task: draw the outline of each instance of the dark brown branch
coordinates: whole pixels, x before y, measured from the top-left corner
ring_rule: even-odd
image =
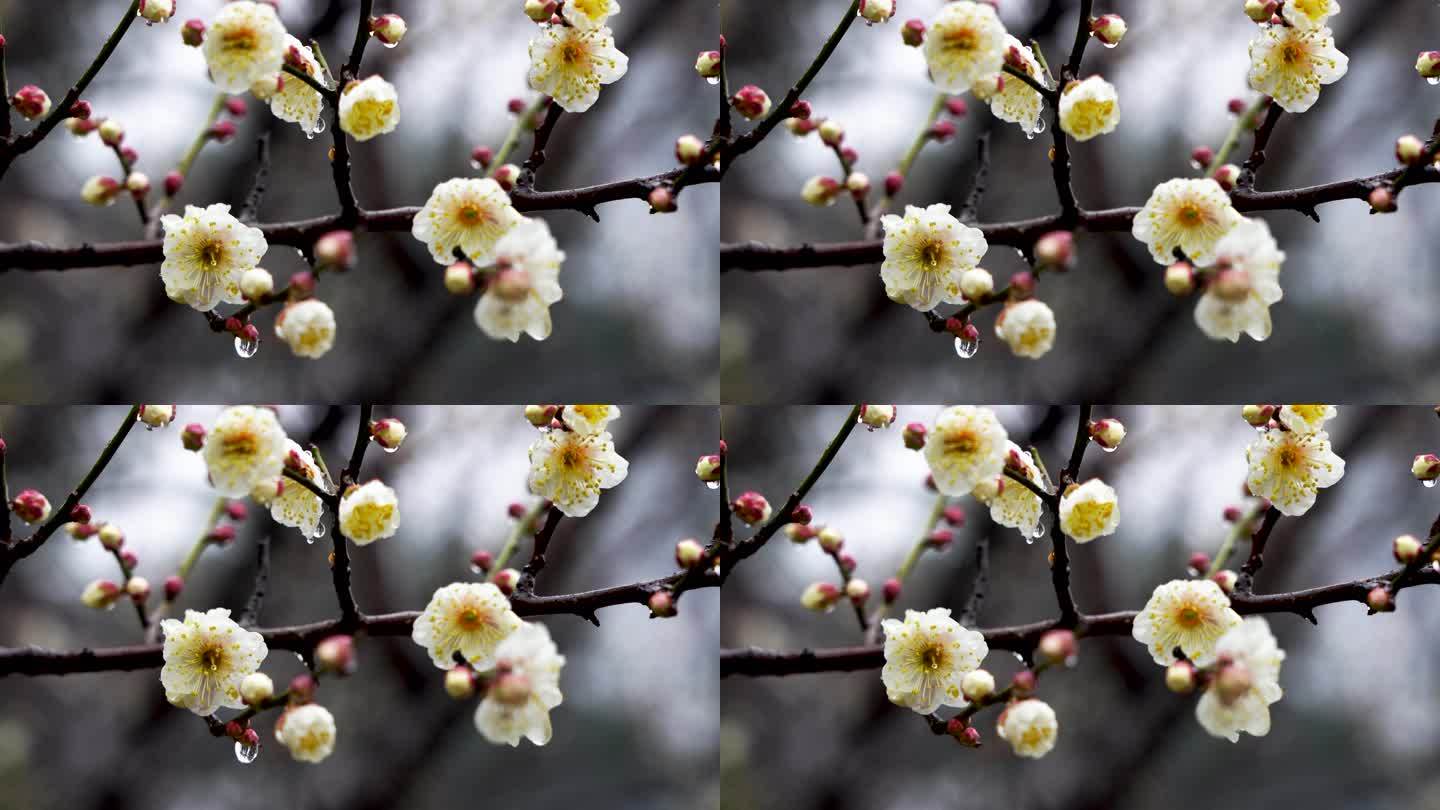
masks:
[[[1080,616],[1072,591],[1067,539],[1061,528],[1060,511],[1057,506],[1053,511],[1052,539],[1053,559],[1051,565],[1052,583],[1060,610],[1058,625],[1064,627],[1071,627],[1079,621]],[[1058,493],[1063,493],[1070,484],[1076,483],[1080,466],[1089,443],[1089,428],[1092,412],[1092,405],[1080,405],[1074,442],[1070,457],[1057,483]]]
[[[1265,514],[1261,525],[1252,538],[1250,555],[1242,566],[1235,587],[1235,592],[1249,594],[1253,589],[1253,582],[1254,576],[1263,565],[1263,555],[1269,537],[1282,513],[1272,505]]]
[[[882,240],[872,240],[775,247],[756,242],[721,244],[721,272],[732,270],[781,270],[878,264],[883,260]],[[1325,203],[1351,199],[1365,199],[1374,188],[1407,177],[1407,186],[1440,182],[1440,170],[1428,167],[1401,169],[1367,177],[1278,191],[1258,191],[1238,188],[1230,195],[1235,208],[1242,213],[1288,210],[1312,216],[1314,207]],[[977,225],[989,243],[1028,249],[1041,234],[1063,225],[1060,215],[1052,215],[1025,220]],[[1081,211],[1074,227],[1093,232],[1125,232],[1130,230],[1133,219],[1140,209],[1136,207]],[[5,262],[5,251],[0,247],[0,266]]]
[[[1267,110],[1265,119],[1256,132],[1252,150],[1250,154],[1243,164],[1237,183],[1237,187],[1243,189],[1252,189],[1254,185],[1257,171],[1266,159],[1265,149],[1275,126],[1284,111],[1280,106],[1272,102]]]
[[[360,407],[355,442],[348,462],[341,476],[334,509],[336,523],[333,536],[332,582],[341,611],[340,626],[347,629],[359,625],[363,618],[354,597],[351,582],[351,573],[347,539],[340,527],[338,502],[347,488],[358,483],[358,478],[365,454],[371,440],[371,431],[370,427],[374,405],[363,403]]]
[[[516,589],[524,594],[533,594],[537,577],[547,564],[546,554],[551,538],[564,515],[558,508],[553,508],[548,511],[545,522],[541,529],[534,537],[534,545],[531,557],[523,567]]]
[[[545,149],[555,126],[564,111],[560,106],[552,101],[546,109],[545,116],[539,127],[535,130],[534,139],[531,152],[522,165],[517,184],[517,188],[533,189],[537,171],[546,161]]]
[[[721,675],[769,676],[876,669],[884,665],[883,644],[852,647],[782,651],[755,649],[729,649],[721,651]],[[1313,610],[1320,606],[1348,602],[1364,603],[1371,588],[1389,581],[1393,574],[1345,582],[1298,591],[1265,595],[1234,594],[1231,598],[1232,607],[1242,615],[1290,613],[1314,622]],[[1061,626],[1057,619],[1029,624],[980,630],[990,648],[1029,654],[1044,633]],[[1080,637],[1129,636],[1136,611],[1081,616],[1075,631]],[[1400,587],[1440,583],[1440,575],[1428,566]]]
[[[260,536],[257,540],[257,570],[251,593],[245,607],[237,621],[243,627],[252,627],[258,622],[268,584],[270,565],[270,536],[266,534]]]

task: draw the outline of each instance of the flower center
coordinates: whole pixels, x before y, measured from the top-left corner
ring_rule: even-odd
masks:
[[[224,660],[224,652],[222,648],[218,647],[207,647],[202,652],[200,658],[202,670],[209,675],[218,672]]]
[[[1202,615],[1201,611],[1192,605],[1185,605],[1180,609],[1176,615],[1176,623],[1185,628],[1193,628],[1199,625],[1202,620]]]
[[[564,63],[569,64],[574,64],[583,61],[586,54],[586,50],[584,46],[577,42],[572,41],[565,44],[561,50],[561,58]]]
[[[222,441],[222,449],[225,456],[249,456],[257,453],[258,441],[254,434],[249,432],[226,434]]]
[[[252,28],[244,27],[235,29],[226,30],[221,37],[223,50],[229,52],[239,51],[248,52],[256,49],[258,36]]]
[[[928,672],[935,672],[939,670],[945,662],[945,652],[940,646],[929,646],[921,654],[922,667]]]
[[[920,262],[926,272],[933,272],[938,269],[945,255],[945,249],[943,244],[936,240],[927,240],[918,251]]]
[[[979,441],[973,432],[967,430],[956,434],[950,435],[945,438],[945,448],[950,452],[966,454],[975,452],[979,446]]]
[[[459,208],[457,212],[457,217],[461,223],[467,226],[474,226],[488,220],[485,213],[480,206],[474,203],[466,203]]]
[[[559,460],[561,465],[568,469],[575,469],[584,465],[586,455],[583,449],[577,446],[572,445],[566,447],[561,450]]]
[[[198,258],[200,263],[205,270],[210,271],[217,269],[224,255],[224,244],[216,240],[210,240],[202,244],[198,251]]]
[[[1177,217],[1181,223],[1187,226],[1194,226],[1200,224],[1204,219],[1203,213],[1199,206],[1192,203],[1186,203],[1180,207],[1177,213]]]
[[[481,613],[477,608],[472,607],[468,607],[461,611],[458,617],[458,624],[467,631],[471,631],[483,626],[484,622]]]
[[[1287,468],[1296,466],[1300,459],[1300,454],[1298,449],[1292,446],[1286,446],[1281,449],[1278,454],[1278,460],[1280,465]]]
[[[1292,42],[1283,46],[1281,53],[1283,61],[1288,64],[1294,64],[1304,61],[1305,53],[1304,49],[1298,44]]]
[[[948,50],[961,50],[966,51],[973,50],[976,46],[978,38],[972,28],[961,28],[956,30],[946,32],[943,37],[945,46]]]

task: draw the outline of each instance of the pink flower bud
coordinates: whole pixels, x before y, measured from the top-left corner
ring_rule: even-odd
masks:
[[[51,108],[51,101],[48,95],[42,89],[35,85],[24,85],[12,97],[10,101],[12,107],[23,117],[28,120],[33,120],[41,118],[47,115]]]
[[[1369,194],[1367,198],[1373,213],[1386,213],[1396,211],[1396,205],[1394,199],[1394,195],[1386,186],[1379,186],[1372,190]]]
[[[195,452],[203,448],[204,441],[206,434],[206,430],[203,425],[196,423],[192,423],[185,426],[181,433],[182,446],[186,449]]]
[[[491,176],[501,187],[504,190],[508,192],[514,189],[520,175],[520,168],[514,164],[507,163],[500,166],[495,169]]]
[[[917,47],[923,43],[926,30],[926,26],[922,20],[913,18],[906,21],[900,30],[902,40],[906,46]]]
[[[1230,163],[1227,163],[1215,168],[1210,176],[1226,191],[1232,191],[1237,185],[1241,172],[1240,167]]]
[[[172,170],[167,173],[164,179],[164,190],[167,197],[174,197],[183,185],[184,179],[183,175],[179,171]]]
[[[168,601],[174,601],[182,591],[184,586],[184,581],[179,576],[171,575],[166,578],[163,584],[164,598]]]
[[[1119,15],[1111,14],[1105,14],[1091,21],[1091,31],[1098,40],[1107,47],[1113,47],[1119,44],[1128,29],[1124,20]]]
[[[313,249],[317,266],[321,268],[343,271],[348,269],[353,265],[355,258],[354,236],[350,231],[337,230],[325,233],[316,240]]]
[[[248,110],[245,100],[240,97],[231,97],[226,100],[225,105],[226,111],[231,117],[238,118],[243,118],[247,114]]]
[[[488,169],[493,161],[494,153],[490,147],[481,145],[472,149],[471,157],[472,163],[481,169]]]
[[[749,120],[756,120],[764,117],[770,112],[771,100],[763,89],[755,85],[744,85],[731,97],[731,105],[739,114]]]
[[[902,439],[905,447],[912,450],[920,450],[924,446],[927,433],[927,428],[923,423],[917,422],[911,422],[906,425],[902,432]]]
[[[947,529],[934,529],[927,537],[927,543],[932,549],[939,550],[945,550],[952,544],[955,538],[953,532]]]
[[[695,64],[695,69],[698,75],[705,79],[719,78],[721,71],[722,56],[719,50],[701,51],[697,56]]]
[[[335,673],[341,675],[348,675],[354,672],[358,662],[355,659],[353,638],[348,635],[338,634],[327,637],[318,643],[315,649],[315,659],[320,671]]]
[[[1075,634],[1067,629],[1054,629],[1046,632],[1041,638],[1037,646],[1037,651],[1041,658],[1055,664],[1061,664],[1070,665],[1078,654],[1078,647]]]
[[[668,590],[661,590],[651,594],[647,601],[652,617],[669,617],[676,614],[673,598]]]
[[[69,116],[76,119],[87,120],[91,118],[92,112],[92,108],[90,102],[83,100],[78,100],[70,107]]]
[[[512,568],[505,568],[496,572],[492,576],[492,583],[496,585],[506,596],[511,595],[519,581],[520,576],[520,572]]]
[[[882,587],[882,596],[883,600],[887,605],[893,603],[899,598],[901,591],[901,584],[899,580],[893,577],[886,580]]]
[[[884,178],[884,187],[886,196],[893,197],[900,191],[904,183],[904,176],[897,171],[889,171]]]
[[[1192,163],[1199,168],[1208,168],[1214,158],[1214,151],[1209,147],[1204,145],[1193,148],[1191,155]]]
[[[939,143],[944,143],[950,140],[956,134],[956,127],[952,122],[943,119],[937,121],[929,128],[928,133],[929,137]]]
[[[948,98],[945,104],[946,110],[952,116],[958,118],[964,117],[967,114],[968,110],[965,100],[960,97]]]
[[[1227,110],[1232,114],[1237,116],[1243,114],[1247,108],[1247,104],[1243,99],[1237,98],[1231,98],[1227,104]]]
[[[1408,134],[1397,139],[1395,150],[1397,161],[1403,165],[1410,166],[1420,165],[1424,157],[1424,143],[1416,136]]]
[[[1429,80],[1440,79],[1440,51],[1432,50],[1423,52],[1418,55],[1415,67],[1420,76]]]
[[[236,536],[236,531],[234,527],[229,525],[221,525],[213,528],[207,535],[207,540],[212,543],[222,546],[228,545],[234,541]]]
[[[661,213],[673,212],[676,208],[673,194],[667,186],[659,186],[651,190],[647,198],[652,212]]]
[[[407,30],[406,24],[403,18],[395,14],[384,14],[370,19],[370,30],[377,40],[387,47],[393,47],[400,43]]]
[[[289,699],[292,704],[301,704],[310,702],[313,698],[317,687],[317,683],[314,677],[306,672],[293,677],[288,687]]]
[[[51,505],[47,498],[37,490],[31,489],[25,489],[16,495],[10,505],[11,511],[19,518],[27,524],[34,524],[43,522],[48,519],[51,513]]]
[[[1228,569],[1222,569],[1214,574],[1211,578],[1220,588],[1224,593],[1229,594],[1233,592],[1238,580],[1238,574],[1232,570]]]
[[[695,166],[705,161],[705,144],[700,138],[692,134],[686,134],[677,139],[675,146],[675,155],[678,162],[686,166]]]
[[[730,504],[736,517],[746,524],[751,526],[768,521],[772,514],[772,509],[767,499],[760,493],[753,491],[745,491]]]
[[[1208,570],[1211,565],[1211,559],[1209,555],[1203,552],[1192,552],[1188,560],[1188,568],[1192,571],[1202,573]]]
[[[812,112],[812,108],[811,103],[803,99],[795,102],[791,107],[789,111],[789,116],[796,119],[807,120],[811,118]]]
[[[1013,676],[1011,685],[1016,695],[1021,696],[1032,694],[1036,686],[1037,679],[1034,672],[1028,669],[1017,671]]]
[[[1010,290],[1012,298],[1026,298],[1033,295],[1036,285],[1036,276],[1030,271],[1020,271],[1012,275],[1010,279]]]
[[[479,573],[486,573],[493,567],[494,561],[493,555],[489,552],[484,550],[478,550],[471,555],[471,565],[473,569]]]
[[[225,509],[225,514],[230,520],[238,522],[244,521],[247,517],[248,513],[248,509],[244,501],[232,500],[227,502]]]
[[[74,522],[82,524],[89,524],[92,519],[92,510],[86,505],[82,503],[75,506],[70,512],[69,519]]]
[[[1423,547],[1420,541],[1412,535],[1405,534],[1398,537],[1393,541],[1392,548],[1396,560],[1403,564],[1409,564],[1418,558]]]
[[[1069,231],[1052,231],[1043,235],[1035,242],[1034,253],[1037,263],[1041,266],[1058,269],[1062,269],[1068,266],[1072,260],[1074,252],[1073,241],[1073,234]]]
[[[237,131],[237,127],[234,123],[228,120],[221,120],[212,125],[208,132],[208,136],[217,143],[226,143],[234,137]]]
[[[185,22],[180,30],[181,37],[185,45],[192,47],[198,47],[203,44],[206,27],[204,22],[199,19],[190,19]]]
[[[694,568],[704,560],[704,547],[697,541],[693,539],[684,539],[676,544],[675,557],[677,564],[680,568],[688,570]]]

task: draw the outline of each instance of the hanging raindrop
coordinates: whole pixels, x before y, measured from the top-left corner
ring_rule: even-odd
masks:
[[[718,489],[720,485],[718,481],[711,481],[706,483],[707,488],[713,490]]]
[[[234,340],[234,347],[238,356],[242,358],[249,358],[254,356],[258,350],[259,340],[247,339],[237,335]]]
[[[1440,85],[1440,77],[1429,77],[1425,80],[1431,85]]]
[[[1111,453],[1115,452],[1118,448],[1118,446],[1109,446],[1101,445],[1100,448],[1103,452],[1107,453]]]
[[[326,124],[325,119],[322,117],[317,119],[314,127],[313,132],[317,134],[322,133],[326,130]]]
[[[240,741],[236,741],[234,747],[235,755],[238,761],[243,764],[252,764],[258,756],[260,745],[258,742],[252,744],[248,744]]]
[[[1431,479],[1429,480],[1425,480],[1421,483],[1427,488],[1432,488],[1436,486],[1436,479]]]
[[[968,359],[972,357],[977,353],[979,344],[978,336],[974,338],[957,337],[954,342],[955,350],[958,356],[964,359]]]
[[[1108,42],[1101,40],[1102,46],[1108,49],[1112,49],[1118,46],[1119,41]]]
[[[718,85],[720,81],[718,77],[707,77],[706,82],[711,85]]]
[[[381,41],[382,46],[388,49],[392,49],[398,46],[399,41],[393,41],[389,42]]]
[[[1046,122],[1044,118],[1037,118],[1033,131],[1036,135],[1044,132],[1046,128]]]
[[[1036,539],[1044,537],[1046,533],[1046,529],[1043,522],[1037,522],[1035,527],[1032,532],[1032,536]]]
[[[326,527],[323,521],[317,523],[312,534],[313,538],[323,538],[326,534]]]

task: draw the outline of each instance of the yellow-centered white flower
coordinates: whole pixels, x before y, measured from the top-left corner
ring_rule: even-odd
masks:
[[[283,64],[286,45],[286,31],[273,6],[266,3],[239,0],[225,5],[206,30],[202,50],[213,83],[221,90],[231,93],[244,93],[255,81],[279,72]]]
[[[923,454],[938,491],[950,497],[969,494],[979,482],[991,480],[1004,469],[1008,438],[1005,429],[991,409],[965,405],[948,407],[939,415],[925,442]]]
[[[1307,30],[1324,27],[1331,16],[1340,13],[1341,8],[1337,0],[1287,0],[1280,11],[1284,20],[1297,29]]]
[[[275,327],[276,335],[286,342],[294,354],[300,357],[315,359],[323,356],[333,347],[337,326],[333,310],[324,302],[313,298],[299,301],[286,305],[276,318]]]
[[[1226,633],[1216,644],[1217,659],[1242,668],[1249,681],[1248,688],[1222,697],[1222,690],[1213,685],[1203,694],[1196,706],[1196,717],[1204,729],[1212,735],[1238,742],[1240,731],[1259,737],[1268,734],[1271,725],[1269,706],[1281,699],[1283,692],[1278,682],[1281,665],[1285,657],[1263,617],[1250,617]]]
[[[1057,742],[1059,729],[1057,717],[1052,707],[1039,699],[1029,698],[1012,703],[1003,710],[997,722],[997,735],[1010,744],[1015,754],[1022,757],[1037,759],[1050,752]]]
[[[921,714],[930,714],[942,705],[957,706],[966,703],[960,687],[965,675],[979,667],[989,650],[982,634],[963,627],[951,617],[948,608],[935,608],[925,612],[907,610],[904,620],[888,619],[881,623],[885,637],[884,652],[885,663],[881,675],[889,701]]]
[[[1241,618],[1231,607],[1229,598],[1214,581],[1207,579],[1174,580],[1159,586],[1136,617],[1132,629],[1132,637],[1147,646],[1156,664],[1166,666],[1177,661],[1174,652],[1178,647],[1187,659],[1197,666],[1207,666],[1215,660],[1215,644],[1228,630],[1240,624]]]
[[[1082,142],[1114,131],[1120,120],[1120,108],[1118,94],[1114,86],[1099,76],[1090,76],[1083,80],[1067,84],[1061,96],[1059,106],[1059,119],[1061,128],[1065,133]]]
[[[1041,532],[1040,521],[1043,515],[1043,503],[1037,495],[1024,485],[1002,473],[978,483],[971,493],[978,500],[989,507],[992,520],[1001,525],[1014,528],[1028,540],[1037,537]],[[1006,458],[1017,458],[1020,466],[1014,470],[1043,490],[1045,486],[1044,476],[1028,451],[1022,450],[1015,442],[1006,440]]]
[[[541,219],[523,218],[496,242],[494,249],[497,273],[477,303],[474,315],[477,324],[489,338],[517,342],[523,332],[538,340],[544,340],[551,334],[552,324],[549,307],[564,296],[558,278],[566,254],[560,250],[546,223]]]
[[[1250,88],[1270,97],[1287,112],[1304,113],[1318,100],[1321,86],[1336,82],[1348,72],[1348,57],[1336,48],[1331,30],[1323,26],[1305,29],[1297,26],[1270,25],[1262,27],[1250,44],[1249,51],[1251,63],[1248,78]]]
[[[512,610],[509,602],[497,586],[491,583],[460,583],[456,582],[438,589],[413,625],[412,640],[429,652],[432,662],[440,669],[447,670],[456,665],[455,655],[457,651],[474,669],[482,672],[495,668],[497,649],[502,641],[518,629],[524,622]]]
[[[338,514],[339,525],[343,534],[358,545],[367,545],[380,539],[391,537],[398,531],[401,516],[396,491],[378,480],[373,480],[348,489],[341,498]]]
[[[494,262],[496,245],[502,236],[524,219],[514,208],[506,194],[496,181],[488,178],[454,178],[437,185],[412,222],[412,236],[429,247],[433,260],[446,267],[456,261],[455,248],[460,248],[468,260],[481,267]]]
[[[1040,118],[1044,108],[1044,98],[1025,82],[997,68],[997,72],[980,77],[970,88],[977,98],[987,102],[993,115],[1002,120],[1018,124],[1025,133],[1032,135],[1041,131]],[[1004,46],[1007,53],[1012,49],[1017,53],[1021,64],[1016,67],[1032,78],[1044,85],[1043,72],[1030,47],[1025,45],[1012,35],[1005,34]]]
[[[1067,488],[1060,501],[1060,515],[1062,531],[1078,543],[1087,543],[1099,537],[1113,534],[1118,527],[1120,516],[1117,494],[1113,488],[1097,478]]]
[[[1003,340],[1015,355],[1032,359],[1037,359],[1045,355],[1053,348],[1057,327],[1053,310],[1045,303],[1036,299],[1026,299],[1005,305],[995,323],[996,336]]]
[[[628,57],[616,48],[611,30],[605,26],[583,29],[577,26],[545,25],[529,45],[530,67],[527,79],[531,88],[550,97],[567,112],[578,113],[588,110],[598,99],[601,86],[618,81],[628,70]]]
[[[1004,62],[1007,33],[993,6],[968,0],[960,0],[945,5],[927,28],[923,46],[923,51],[932,81],[941,92],[962,93],[968,90],[980,79],[1000,71]]]
[[[1302,515],[1313,506],[1319,489],[1336,484],[1344,475],[1345,461],[1332,451],[1328,433],[1323,430],[1304,434],[1287,430],[1267,430],[1246,448],[1248,468],[1247,484],[1254,496],[1268,499],[1280,513],[1290,516]]]
[[[528,482],[530,492],[551,501],[563,514],[572,517],[582,517],[590,513],[598,503],[601,490],[615,487],[627,477],[629,463],[615,451],[613,439],[608,431],[591,434],[582,434],[574,431],[552,429],[542,434],[529,448],[530,470]]]
[[[274,412],[270,409],[246,405],[229,407],[222,412],[207,435],[201,455],[206,464],[212,486],[219,494],[231,497],[242,497],[249,494],[259,483],[273,481],[282,471],[287,437]]]
[[[164,640],[162,655],[164,661],[160,679],[170,703],[201,716],[211,715],[219,708],[244,708],[239,684],[249,675],[257,671],[269,651],[260,633],[245,630],[232,620],[228,609],[216,608],[203,613],[187,609],[183,620],[167,619],[160,624]]]
[[[1217,273],[1239,273],[1240,283],[1232,290],[1222,278],[1210,284],[1196,306],[1194,316],[1197,324],[1208,337],[1236,342],[1242,332],[1259,341],[1267,339],[1273,330],[1269,307],[1284,296],[1277,277],[1286,254],[1278,248],[1266,222],[1253,218],[1242,219],[1215,244],[1215,269]]]
[[[273,115],[282,120],[298,124],[304,133],[312,134],[320,131],[320,120],[324,107],[324,101],[320,94],[305,82],[285,72],[281,72],[263,78],[251,85],[261,87]],[[310,47],[305,45],[292,35],[285,34],[286,52],[294,51],[300,64],[292,66],[324,84],[323,72]]]
[[[1178,246],[1189,261],[1197,265],[1210,265],[1214,259],[1216,243],[1242,219],[1227,195],[1215,181],[1210,179],[1177,178],[1162,183],[1154,189],[1143,208],[1136,215],[1132,224],[1132,235],[1149,247],[1152,257],[1156,262],[1168,266],[1177,260],[1174,251]]]
[[[336,724],[331,711],[317,704],[309,703],[287,709],[277,721],[276,734],[278,740],[285,745],[294,760],[312,763],[322,762],[333,752],[336,736]]]
[[[621,411],[618,406],[606,404],[566,404],[562,412],[562,422],[574,432],[584,435],[596,434],[604,431],[611,422],[621,417]]]
[[[549,711],[562,703],[563,695],[559,687],[560,672],[567,660],[559,652],[546,627],[538,623],[525,622],[496,647],[496,679],[476,710],[474,721],[478,730],[491,743],[518,746],[522,736],[541,746],[549,742],[552,732]]]
[[[342,90],[338,109],[340,126],[344,132],[362,142],[395,130],[400,120],[400,109],[397,89],[379,75],[372,75],[362,80],[348,84]]]
[[[314,538],[325,508],[320,498],[298,482],[282,475],[272,481],[262,482],[253,492],[271,493],[262,502],[269,507],[272,518],[280,524],[296,528],[307,538]],[[296,472],[323,489],[323,476],[311,453],[291,439],[286,439],[286,458],[294,459],[292,464]]]
[[[615,0],[567,0],[562,9],[562,17],[572,26],[581,30],[591,30],[603,27],[610,17],[621,12],[621,5]]]
[[[239,282],[245,273],[257,266],[269,247],[260,229],[244,225],[230,213],[230,205],[217,203],[204,208],[187,205],[183,216],[172,214],[162,216],[161,224],[164,234],[162,250],[164,257],[160,272],[168,298],[201,311],[209,311],[222,302],[236,304],[244,301]]]
[[[941,303],[964,303],[960,280],[966,272],[976,267],[989,248],[981,230],[963,224],[950,214],[950,205],[936,203],[924,208],[907,206],[903,217],[891,214],[883,216],[880,222],[884,231],[883,260],[880,273],[888,298],[926,312]]]
[[[1293,405],[1288,404],[1281,406],[1277,417],[1281,424],[1290,430],[1302,434],[1314,433],[1323,429],[1326,422],[1336,417],[1337,411],[1333,405],[1323,404],[1315,404]]]

